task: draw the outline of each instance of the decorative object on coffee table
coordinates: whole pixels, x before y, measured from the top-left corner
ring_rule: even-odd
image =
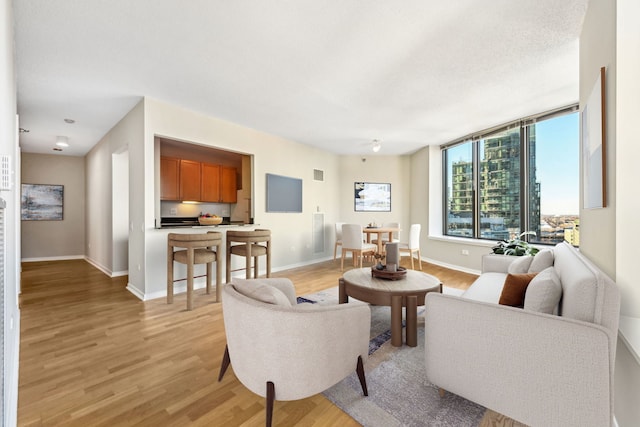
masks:
[[[407,272],[406,268],[402,267],[397,267],[395,271],[391,271],[387,269],[387,264],[381,269],[377,269],[376,267],[372,267],[371,270],[372,277],[380,278],[390,280],[398,280],[403,278],[406,276]]]

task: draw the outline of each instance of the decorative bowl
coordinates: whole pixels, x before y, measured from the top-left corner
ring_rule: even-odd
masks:
[[[403,278],[406,276],[407,272],[406,268],[402,267],[397,267],[397,271],[393,272],[387,271],[385,265],[385,268],[381,270],[376,269],[376,267],[372,265],[371,269],[371,273],[373,277],[390,280],[398,280]]]
[[[201,226],[202,225],[220,225],[223,219],[222,217],[199,217],[198,220]]]

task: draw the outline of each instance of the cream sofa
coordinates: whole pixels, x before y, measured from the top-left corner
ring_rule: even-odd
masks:
[[[528,267],[523,267],[531,258],[490,255],[483,258],[483,273],[461,297],[429,293],[425,302],[425,345],[427,378],[435,385],[530,426],[607,426],[613,423],[613,380],[620,301],[617,285],[568,243],[560,243],[551,250],[539,252]],[[521,273],[545,267],[544,257],[551,266],[540,271],[527,288],[523,309],[498,304],[505,279],[509,271]],[[538,281],[550,286],[538,288]]]

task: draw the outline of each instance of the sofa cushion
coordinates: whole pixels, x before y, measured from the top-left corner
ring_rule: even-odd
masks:
[[[233,284],[234,289],[243,295],[255,300],[270,304],[285,306],[291,307],[291,303],[285,294],[280,290],[275,287],[259,281],[245,280],[239,280]]]
[[[525,293],[529,284],[536,275],[536,273],[526,273],[524,274],[508,274],[505,280],[503,288],[499,300],[499,304],[517,307],[521,307],[524,305]]]
[[[531,264],[534,257],[525,255],[526,256],[521,256],[516,260],[511,263],[508,268],[508,274],[523,274],[528,273]]]
[[[528,273],[538,273],[554,265],[554,257],[552,249],[546,249],[539,252],[534,256],[528,269]]]
[[[474,282],[469,289],[468,288],[461,297],[478,301],[493,303],[497,304],[499,300],[505,279],[507,274],[505,273],[491,272],[487,272],[480,275]]]
[[[524,302],[524,310],[540,312],[550,314],[555,314],[562,295],[562,286],[559,278],[555,271],[554,267],[549,267],[537,275],[529,284],[526,291]]]

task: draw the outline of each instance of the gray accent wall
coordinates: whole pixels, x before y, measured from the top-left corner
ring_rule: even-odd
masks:
[[[22,245],[21,252],[22,260],[58,259],[84,257],[85,231],[85,162],[83,157],[22,153],[21,183],[63,185],[63,221],[22,221],[21,234]]]

